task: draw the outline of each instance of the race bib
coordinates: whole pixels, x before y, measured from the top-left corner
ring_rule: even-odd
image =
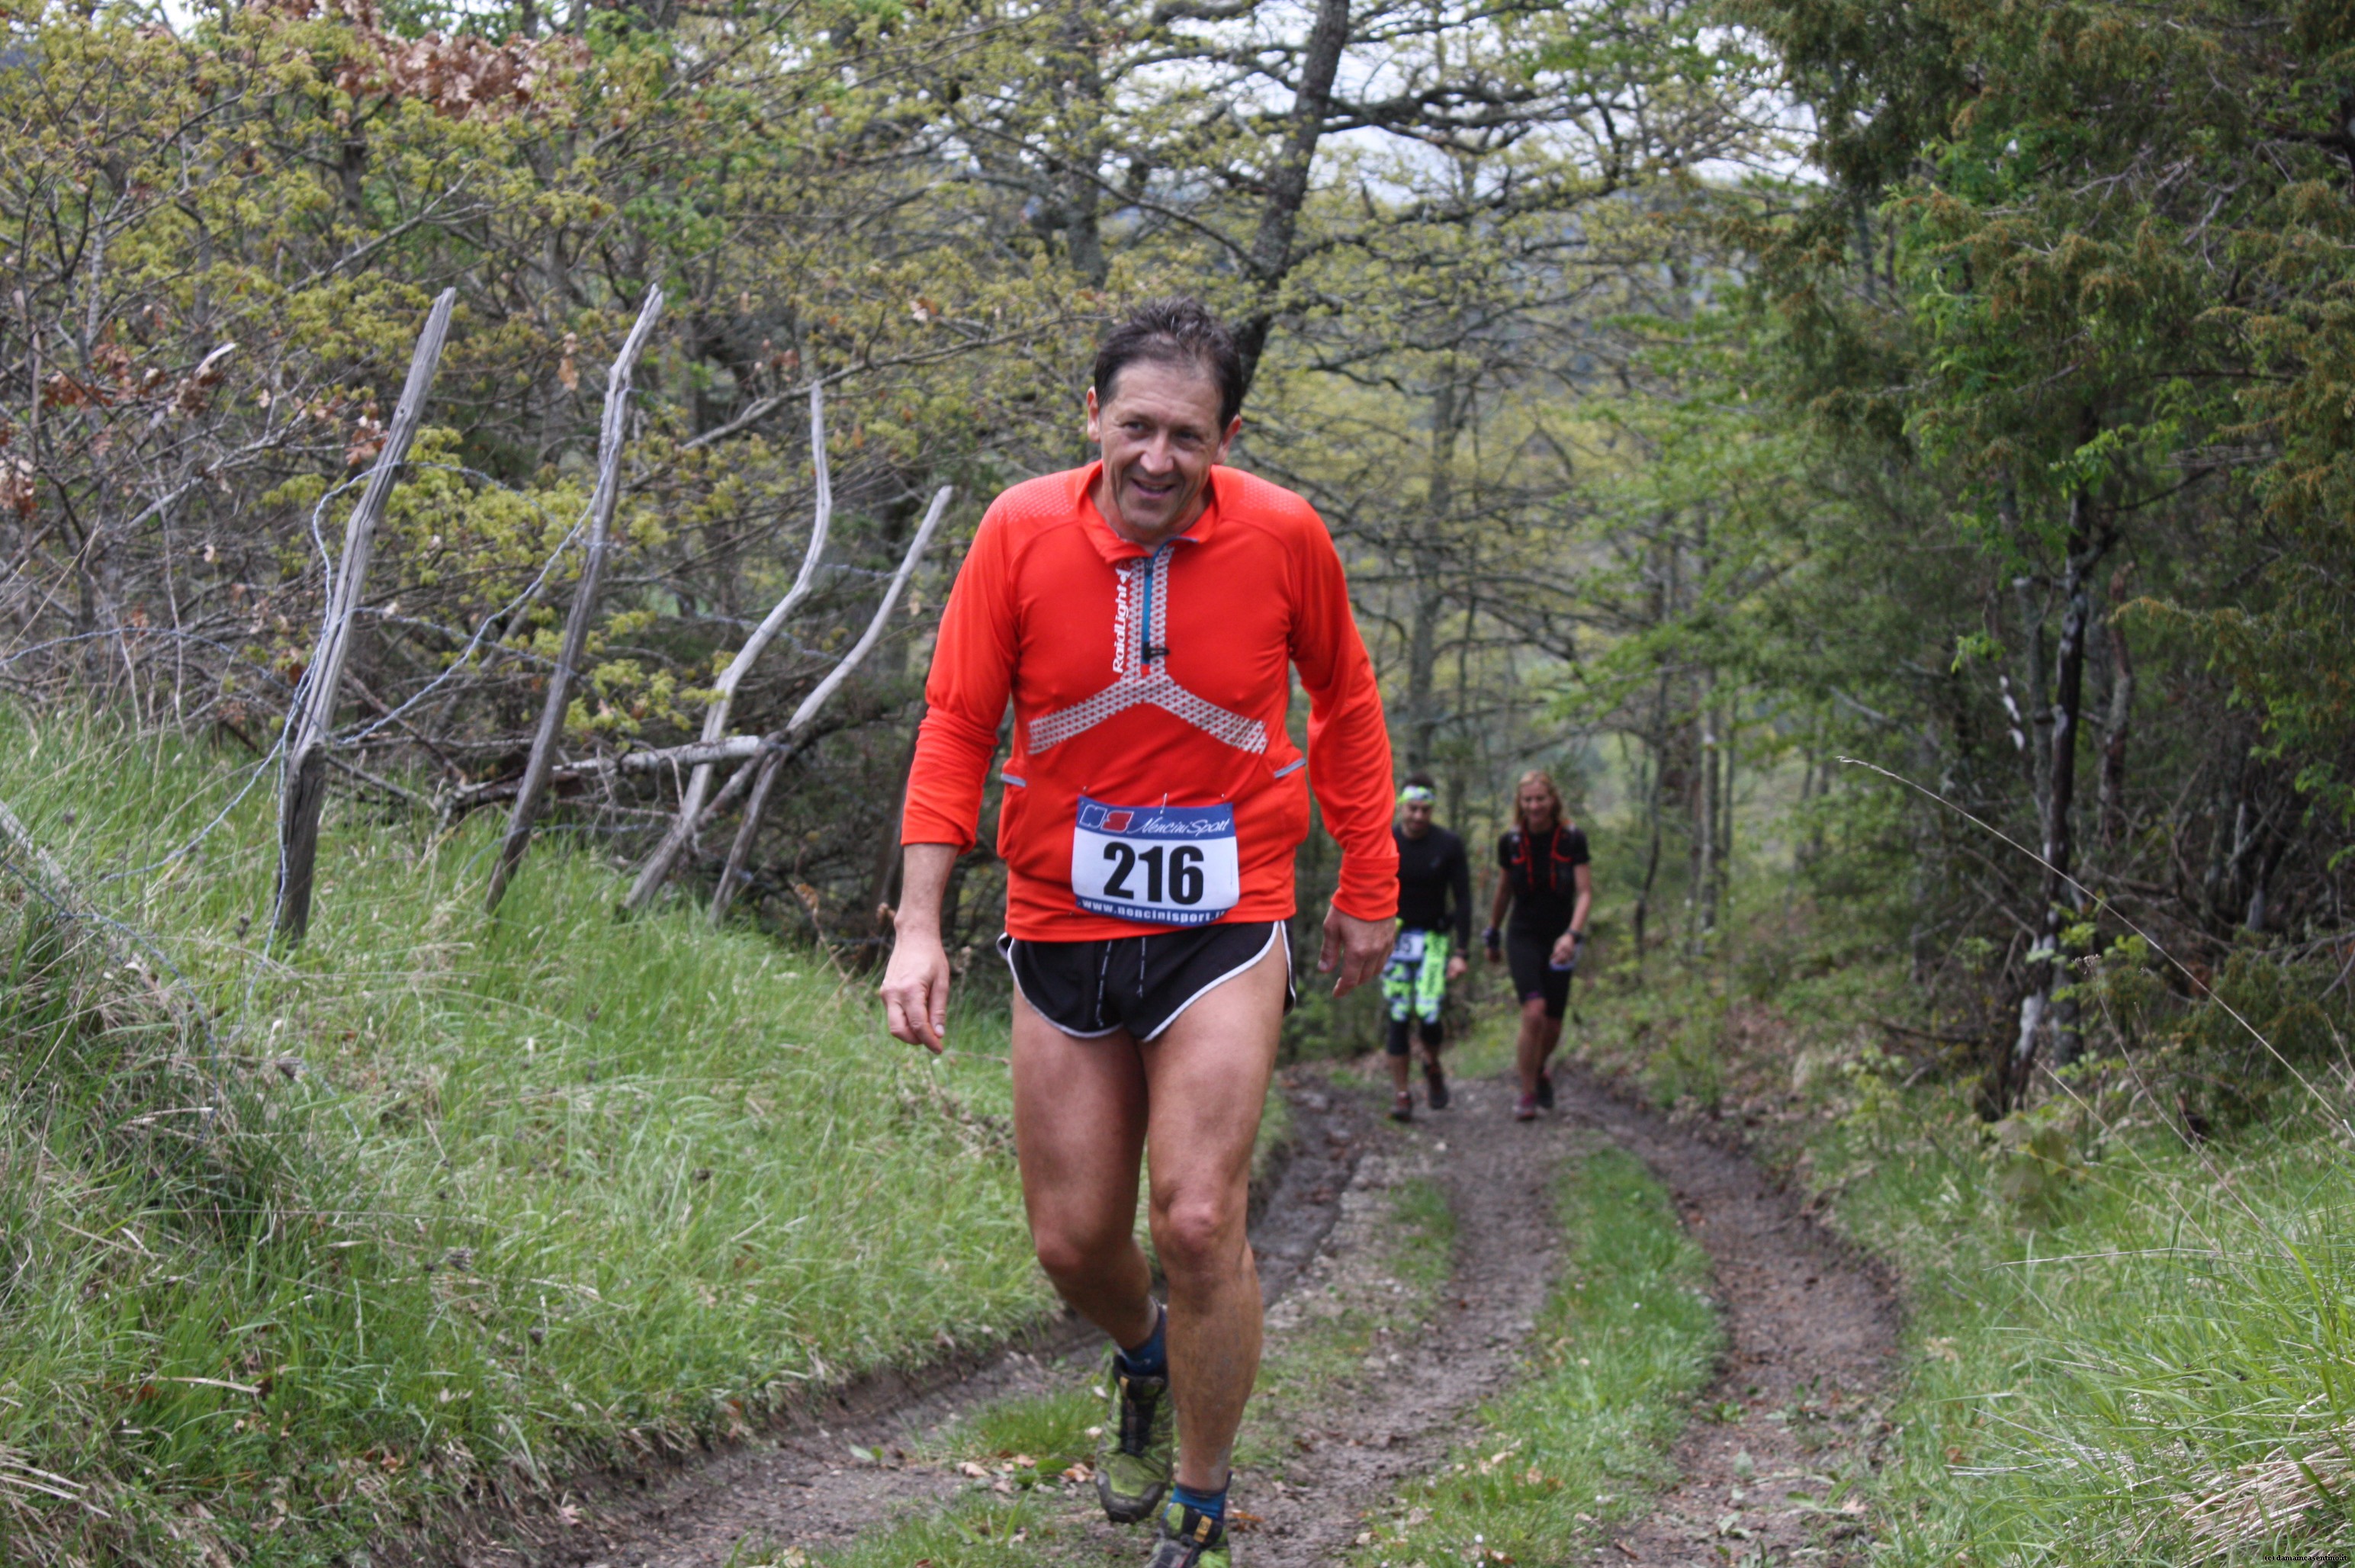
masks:
[[[1402,930],[1397,933],[1391,957],[1391,962],[1404,964],[1419,963],[1424,955],[1426,933],[1419,930]]]
[[[1083,911],[1153,925],[1207,924],[1229,912],[1240,900],[1239,861],[1231,807],[1118,806],[1080,797],[1073,837],[1071,881],[1077,905]]]

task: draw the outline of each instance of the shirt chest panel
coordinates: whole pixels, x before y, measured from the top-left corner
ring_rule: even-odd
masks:
[[[1117,681],[1159,672],[1220,708],[1258,714],[1286,687],[1292,613],[1279,553],[1245,531],[1229,527],[1204,542],[1177,541],[1154,554],[1110,563],[1076,528],[1042,543],[1022,563],[1014,694],[1018,712],[1053,712],[1084,701]]]

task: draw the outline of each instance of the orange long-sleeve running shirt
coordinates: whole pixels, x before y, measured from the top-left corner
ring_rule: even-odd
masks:
[[[1320,518],[1301,496],[1230,467],[1212,469],[1204,515],[1182,535],[1149,550],[1116,535],[1092,503],[1101,464],[1029,480],[1000,495],[986,515],[962,566],[941,624],[902,822],[903,843],[974,844],[984,785],[1009,698],[1016,716],[997,845],[1010,869],[1007,930],[1020,940],[1089,941],[1176,926],[1284,919],[1295,913],[1294,856],[1308,831],[1311,786],[1343,854],[1336,906],[1368,921],[1392,916],[1398,892],[1390,749],[1379,688],[1348,603],[1341,563]],[[1290,665],[1309,694],[1312,772],[1286,732]]]

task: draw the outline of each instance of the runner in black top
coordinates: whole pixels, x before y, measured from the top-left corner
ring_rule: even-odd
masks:
[[[1553,1103],[1549,1059],[1559,1041],[1571,982],[1593,901],[1589,850],[1584,834],[1568,822],[1559,787],[1547,773],[1533,769],[1522,776],[1516,789],[1517,828],[1502,836],[1498,847],[1499,875],[1484,944],[1491,964],[1506,958],[1522,1011],[1517,1058],[1523,1090],[1514,1115],[1527,1121]]]
[[[1429,1105],[1443,1110],[1450,1099],[1439,1058],[1444,1040],[1442,1015],[1446,984],[1466,971],[1471,932],[1471,901],[1468,860],[1459,837],[1433,825],[1433,786],[1428,773],[1410,773],[1398,796],[1400,812],[1392,833],[1400,853],[1400,930],[1381,980],[1389,1016],[1387,1048],[1394,1087],[1393,1119],[1411,1120],[1413,1103],[1409,1089],[1410,1023],[1419,1021]]]

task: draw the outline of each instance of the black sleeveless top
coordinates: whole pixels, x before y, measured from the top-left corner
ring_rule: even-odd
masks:
[[[1498,841],[1497,860],[1510,885],[1513,899],[1508,925],[1514,931],[1551,941],[1569,927],[1576,901],[1574,868],[1591,863],[1588,843],[1582,830],[1557,823],[1550,834],[1532,838],[1518,830],[1506,832]]]

